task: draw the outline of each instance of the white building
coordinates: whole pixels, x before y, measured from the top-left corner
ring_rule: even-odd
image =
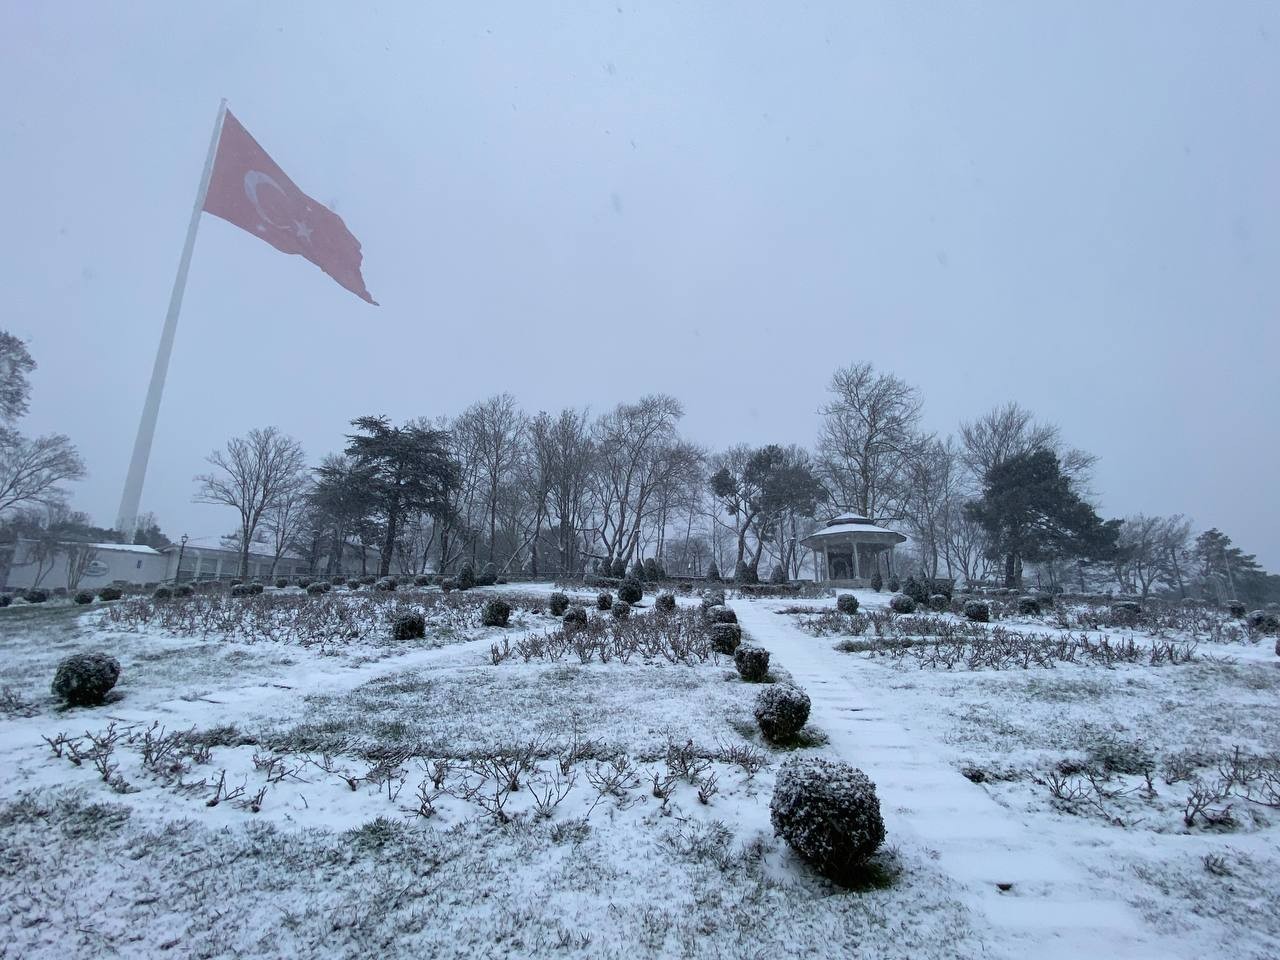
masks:
[[[240,555],[238,550],[191,541],[157,550],[148,546],[128,544],[63,542],[50,546],[47,541],[22,538],[0,546],[0,589],[12,591],[40,587],[46,589],[94,590],[116,582],[143,584],[234,578],[239,574]],[[273,565],[273,556],[252,552],[249,556],[249,578],[296,577],[311,572],[311,563],[288,553]]]

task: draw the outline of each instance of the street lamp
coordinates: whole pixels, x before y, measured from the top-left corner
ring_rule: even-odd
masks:
[[[175,572],[175,583],[180,583],[181,575],[181,568],[186,545],[189,539],[188,535],[184,533],[180,538],[180,547],[176,571]]]

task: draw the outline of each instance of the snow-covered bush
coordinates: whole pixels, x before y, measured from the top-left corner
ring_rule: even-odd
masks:
[[[249,591],[249,594],[254,596],[263,594],[265,588],[263,584],[259,582],[255,582],[246,585]]]
[[[839,594],[837,598],[836,606],[838,611],[845,614],[857,614],[859,603],[856,597],[852,594]]]
[[[416,574],[413,579],[415,586],[423,587],[432,584],[432,577],[427,574]]]
[[[892,593],[896,593],[900,592],[901,588],[900,582],[896,576],[890,578],[887,585],[890,592]]]
[[[566,594],[559,592],[554,592],[550,594],[548,603],[550,612],[552,616],[559,617],[563,615],[568,608],[570,601]]]
[[[2,608],[10,606],[12,602],[12,596],[5,594],[0,594],[0,608]]]
[[[632,605],[638,602],[643,598],[643,587],[641,581],[633,576],[625,579],[619,587],[618,592],[618,599]]]
[[[786,571],[781,564],[777,564],[773,568],[768,580],[769,584],[777,585],[786,584],[789,579]]]
[[[754,716],[764,736],[771,741],[786,741],[795,737],[807,722],[811,706],[810,698],[799,688],[787,683],[777,683],[767,687],[760,692],[755,701]]]
[[[716,652],[727,655],[732,655],[741,643],[742,632],[740,626],[736,623],[719,622],[712,624],[710,630],[712,647]]]
[[[309,576],[303,576],[298,578],[297,583],[299,587],[304,589],[311,585],[315,580],[316,578]],[[238,585],[236,581],[232,581],[232,587]]]
[[[660,567],[656,558],[649,557],[645,560],[643,566],[644,579],[650,582],[655,582],[665,578],[664,572]]]
[[[33,588],[26,591],[24,595],[24,600],[29,603],[45,603],[49,598],[49,591],[38,588]]]
[[[771,820],[776,834],[784,839],[815,870],[835,882],[845,884],[855,879],[864,863],[884,842],[885,830],[875,786],[863,772],[843,762],[824,758],[794,756],[780,766],[770,807]]]
[[[719,582],[722,578],[716,562],[712,561],[708,568],[705,578],[708,582]]]
[[[1137,601],[1116,601],[1111,604],[1110,611],[1112,619],[1118,624],[1129,625],[1136,624],[1142,615],[1142,606]]]
[[[989,606],[986,602],[972,599],[965,601],[963,609],[963,614],[968,620],[978,622],[988,622],[990,617],[990,610]]]
[[[735,567],[734,580],[740,584],[755,584],[759,582],[758,573],[756,569],[750,565],[744,560],[737,563]]]
[[[253,595],[249,585],[240,583],[231,586],[230,592],[230,596],[238,598],[247,597]]]
[[[1245,617],[1247,610],[1246,604],[1234,600],[1227,605],[1228,612],[1233,618],[1240,619]],[[1193,605],[1198,605],[1198,602],[1191,598],[1186,599],[1191,600]]]
[[[738,619],[735,611],[727,606],[722,604],[707,608],[706,614],[710,623],[737,623]]]
[[[98,594],[98,599],[105,602],[118,600],[122,598],[123,594],[120,588],[113,586],[106,586],[99,589]]]
[[[495,597],[486,602],[481,613],[481,622],[484,627],[507,627],[511,614],[511,607],[509,603],[502,599]]]
[[[704,613],[711,607],[725,605],[726,601],[725,593],[721,590],[715,590],[707,593],[702,600],[701,606]]]
[[[565,610],[563,616],[563,622],[566,627],[583,626],[587,624],[588,620],[587,612],[584,606],[574,605]]]
[[[477,578],[476,583],[480,586],[490,586],[496,584],[498,575],[496,565],[492,562],[488,562],[484,567],[482,571]]]
[[[675,595],[669,592],[665,592],[658,595],[654,602],[654,608],[656,612],[667,613],[673,612],[676,608],[676,600]]]
[[[279,577],[274,580],[274,586],[278,589],[282,589],[287,588],[289,584],[287,578]]]
[[[908,576],[902,587],[902,593],[912,599],[917,606],[927,606],[929,602],[930,591],[927,584],[914,576]]]
[[[914,612],[916,608],[916,601],[911,597],[902,593],[894,595],[891,599],[889,606],[894,612],[902,614],[909,614]]]
[[[1023,596],[1018,599],[1018,611],[1020,615],[1033,615],[1037,616],[1041,614],[1041,605],[1037,598],[1032,596]]]
[[[392,621],[392,640],[399,642],[415,639],[425,638],[425,617],[420,613],[414,612],[403,612],[396,615]]]
[[[470,562],[464,562],[457,576],[457,588],[464,591],[470,589],[476,585],[476,579],[474,567]]]
[[[883,587],[883,580],[880,573],[877,569],[873,574],[870,580],[870,585],[873,591],[879,593]]]
[[[611,593],[607,591],[601,591],[597,597],[597,609],[603,611],[609,610],[613,605],[613,598]]]
[[[185,598],[193,596],[195,591],[191,584],[181,584],[173,587],[173,596],[180,598]]]
[[[631,604],[623,600],[619,600],[617,603],[612,605],[611,612],[614,618],[619,619],[625,619],[630,616],[632,609]]]
[[[74,602],[79,605],[86,605],[91,604],[94,598],[92,591],[86,590],[79,590],[74,597]]]
[[[321,595],[327,592],[325,588],[329,585],[322,581],[311,582],[305,589],[308,595]]]
[[[343,575],[335,575],[330,578],[330,582],[332,586],[345,586],[347,583],[347,578]]]
[[[398,587],[398,581],[392,577],[384,577],[377,580],[374,585],[376,590],[384,592],[395,592]]]
[[[447,577],[442,579],[440,584],[442,592],[449,593],[458,588],[457,580],[451,577]]]
[[[934,593],[929,598],[928,605],[930,609],[936,612],[944,612],[950,607],[950,601],[946,595],[941,593]]]
[[[102,652],[94,652],[69,655],[59,663],[51,687],[53,693],[67,704],[75,706],[88,706],[101,704],[110,690],[115,686],[120,674],[120,663],[114,658]]]
[[[1248,628],[1257,632],[1267,634],[1280,632],[1280,614],[1269,610],[1259,609],[1247,614],[1245,621]]]
[[[626,563],[623,558],[619,557],[612,561],[610,568],[610,575],[615,579],[624,579],[627,575]]]
[[[760,682],[764,680],[768,673],[770,654],[768,650],[760,647],[743,645],[738,647],[734,654],[735,667],[743,680],[749,682]]]

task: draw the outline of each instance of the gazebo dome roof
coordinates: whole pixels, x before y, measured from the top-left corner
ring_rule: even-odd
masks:
[[[801,540],[801,544],[812,549],[818,549],[820,544],[844,544],[853,543],[890,545],[906,541],[907,537],[899,533],[877,525],[867,517],[853,512],[847,512],[838,515],[829,520],[826,525]]]
[[[841,524],[869,524],[873,525],[873,521],[863,515],[853,512],[843,512],[828,520],[826,526],[833,526]]]

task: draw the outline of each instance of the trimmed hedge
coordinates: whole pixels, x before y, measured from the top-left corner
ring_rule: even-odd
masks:
[[[804,691],[790,684],[778,683],[767,687],[757,696],[754,709],[754,715],[764,736],[772,742],[792,740],[800,731],[808,719],[811,707],[810,699]]]
[[[874,783],[861,771],[844,762],[818,757],[795,756],[788,759],[780,767],[770,805],[770,816],[775,832],[818,872],[837,883],[847,884],[856,880],[866,861],[884,843],[885,830]]]
[[[110,690],[115,686],[121,672],[119,662],[114,658],[102,652],[72,654],[60,662],[51,685],[52,692],[67,704],[74,706],[93,706],[102,704]]]

